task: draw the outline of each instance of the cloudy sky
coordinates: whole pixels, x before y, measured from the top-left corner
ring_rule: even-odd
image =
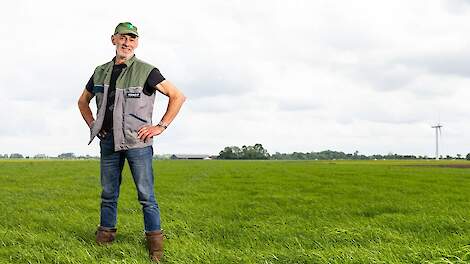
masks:
[[[179,115],[165,132],[154,141],[155,153],[198,153],[217,154],[224,146],[262,144],[270,152],[319,151],[329,149],[352,153],[356,150],[363,154],[388,153],[434,155],[434,131],[430,126],[440,121],[443,125],[441,142],[442,154],[468,154],[470,150],[470,0],[437,0],[289,1],[66,1],[32,1],[18,0],[3,4],[0,13],[2,17],[1,36],[2,64],[0,74],[0,153],[12,153],[57,155],[64,152],[97,155],[100,147],[96,141],[88,146],[88,129],[78,110],[77,100],[96,66],[110,60],[115,54],[110,39],[117,22],[130,21],[140,29],[140,46],[136,51],[137,57],[157,66],[165,77],[176,85],[188,98]],[[158,94],[153,122],[158,122],[166,109],[167,97]]]

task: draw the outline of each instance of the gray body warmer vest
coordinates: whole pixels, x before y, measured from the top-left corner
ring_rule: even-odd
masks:
[[[151,71],[156,67],[137,59],[135,56],[124,63],[127,65],[122,71],[116,81],[116,90],[113,114],[113,125],[114,147],[115,151],[145,147],[153,144],[153,140],[151,139],[144,142],[137,137],[139,129],[144,126],[152,124],[152,116],[155,97],[155,93],[148,95],[143,93],[144,86]],[[109,85],[114,61],[96,67],[93,77],[94,86],[93,89],[96,99],[97,109],[96,119],[90,130],[90,144],[102,128],[105,112],[107,102]]]

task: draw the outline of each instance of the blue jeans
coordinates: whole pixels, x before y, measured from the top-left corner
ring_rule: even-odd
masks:
[[[138,199],[142,207],[144,219],[145,231],[149,232],[161,229],[160,218],[160,211],[154,193],[154,180],[152,164],[153,150],[152,146],[122,151],[114,151],[114,140],[113,133],[109,133],[100,141],[101,157],[100,162],[102,191],[101,196],[101,204],[100,225],[109,228],[115,228],[117,219],[117,204],[122,176],[122,171],[126,157],[128,162],[138,194]]]

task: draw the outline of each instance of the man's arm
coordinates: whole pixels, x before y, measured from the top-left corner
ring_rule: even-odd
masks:
[[[84,89],[84,90],[78,101],[78,106],[82,116],[86,123],[87,123],[88,127],[91,127],[92,123],[93,123],[94,119],[92,112],[89,106],[90,100],[94,97],[93,93],[91,93],[86,89]]]
[[[165,80],[155,86],[157,90],[168,97],[169,99],[166,111],[160,122],[167,126],[174,120],[186,98],[183,93],[176,88],[172,83],[167,80]],[[138,133],[138,138],[144,141],[154,136],[162,133],[165,128],[162,126],[157,125],[155,126],[146,126],[140,129]]]

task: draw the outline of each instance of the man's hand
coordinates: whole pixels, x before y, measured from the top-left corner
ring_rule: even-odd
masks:
[[[102,140],[106,137],[108,133],[102,130],[97,134],[97,137]]]
[[[141,128],[138,132],[138,138],[143,141],[146,142],[146,141],[154,136],[161,134],[165,128],[164,128],[160,126],[154,126],[148,125],[150,126],[145,126]]]
[[[91,130],[95,122],[95,120],[92,120],[89,124],[88,122],[88,126]]]
[[[85,88],[83,92],[78,101],[78,106],[82,116],[85,121],[90,128],[92,127],[94,120],[93,115],[89,106],[90,100],[95,96],[91,93]]]

